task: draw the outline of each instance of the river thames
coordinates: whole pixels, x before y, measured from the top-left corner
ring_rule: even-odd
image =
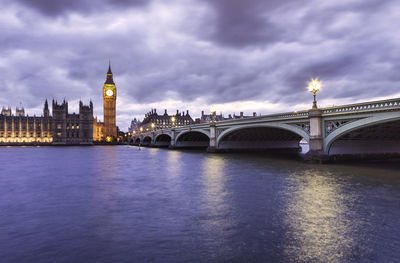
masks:
[[[274,158],[259,154],[207,154],[200,151],[172,151],[161,149],[124,146],[95,146],[87,147],[0,147],[0,262],[265,262],[400,262],[400,163],[311,165],[290,158]]]

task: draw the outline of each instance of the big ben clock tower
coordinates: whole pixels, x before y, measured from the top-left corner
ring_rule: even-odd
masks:
[[[110,62],[109,66],[106,80],[103,86],[103,90],[104,122],[104,132],[103,130],[104,138],[109,142],[114,140],[117,138],[116,117],[116,88],[115,84],[113,80],[113,75],[111,69]]]

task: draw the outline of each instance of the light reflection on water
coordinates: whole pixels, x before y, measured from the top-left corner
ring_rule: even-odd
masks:
[[[218,253],[225,253],[224,249],[226,249],[229,245],[227,244],[231,228],[233,223],[229,213],[232,205],[230,202],[228,193],[225,185],[226,181],[225,167],[226,163],[220,156],[208,156],[203,159],[202,170],[202,187],[201,196],[202,200],[199,209],[201,213],[200,220],[199,220],[201,227],[205,232],[206,237],[212,238],[208,240],[210,246],[217,246],[223,249]]]
[[[181,167],[181,162],[180,160],[181,156],[181,152],[177,151],[170,151],[170,152],[167,156],[167,161],[168,165],[167,166],[168,172],[165,174],[173,180],[178,178],[182,168]]]
[[[302,262],[344,262],[350,253],[349,249],[354,246],[353,233],[358,230],[353,228],[355,224],[348,220],[349,210],[344,201],[351,202],[353,198],[350,194],[342,194],[341,185],[335,182],[334,175],[329,172],[322,173],[317,170],[311,169],[290,176],[291,186],[291,190],[287,192],[288,204],[285,221],[291,227],[287,234],[290,241],[285,251],[290,257]]]
[[[228,205],[226,199],[227,194],[224,188],[225,175],[224,170],[225,163],[223,159],[218,156],[210,156],[203,159],[203,181],[204,189],[203,193],[207,209],[212,210],[224,209],[224,206]]]
[[[200,152],[128,147],[25,147],[0,148],[0,257],[2,262],[396,262],[400,256],[400,229],[398,224],[400,216],[400,187],[399,164],[389,169],[386,165],[307,165],[297,161],[274,158],[257,154],[207,154]],[[10,156],[18,162],[9,162]]]

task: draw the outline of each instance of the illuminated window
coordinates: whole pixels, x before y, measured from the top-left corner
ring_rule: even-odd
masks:
[[[58,132],[57,135],[59,137],[61,137],[61,132]]]
[[[57,124],[57,129],[61,129],[61,124]]]

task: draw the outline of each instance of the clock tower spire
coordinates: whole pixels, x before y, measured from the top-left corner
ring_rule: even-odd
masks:
[[[111,70],[111,64],[109,61],[109,67],[106,76],[106,80],[103,86],[103,100],[104,128],[104,132],[103,132],[105,140],[110,142],[116,140],[117,136],[116,119],[116,88],[115,84],[113,80],[113,74]]]

